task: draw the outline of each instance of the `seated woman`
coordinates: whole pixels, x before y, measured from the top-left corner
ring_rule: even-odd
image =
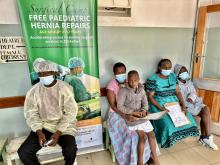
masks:
[[[117,99],[118,93],[120,88],[125,86],[126,78],[126,68],[124,64],[122,63],[116,63],[113,68],[115,78],[110,81],[107,87],[107,98],[110,105],[110,109],[108,115],[108,121],[107,121],[111,140],[116,158],[119,165],[137,165],[138,158],[137,157],[138,135],[136,131],[131,131],[126,124],[125,119],[129,121],[134,121],[135,119],[136,118],[131,115],[126,115],[117,109]],[[144,147],[143,161],[144,163],[148,161],[151,153],[149,143],[147,142]]]
[[[210,126],[211,120],[210,113],[208,108],[203,102],[201,98],[197,96],[195,88],[192,81],[191,82],[190,77],[188,71],[185,66],[184,66],[177,64],[176,64],[174,68],[174,71],[178,79],[180,89],[188,112],[190,112],[193,116],[197,116],[201,117],[200,127],[201,129],[201,135],[199,141],[200,143],[213,149],[214,150],[218,150],[218,146],[214,143],[212,134],[211,136],[210,133]]]
[[[172,64],[170,60],[168,59],[163,59],[158,63],[157,72],[147,79],[146,86],[146,88],[149,100],[149,107],[150,105],[149,111],[152,112],[167,111],[167,110],[164,106],[165,103],[174,102],[179,102],[183,112],[185,113],[190,121],[190,124],[183,126],[179,127],[175,127],[171,119],[168,115],[168,114],[163,117],[159,120],[154,121],[154,129],[156,134],[157,142],[161,144],[161,148],[167,148],[173,146],[177,141],[187,137],[190,136],[198,136],[199,134],[196,123],[190,113],[187,112],[181,93],[178,84],[177,86],[177,82],[175,74],[171,73]]]

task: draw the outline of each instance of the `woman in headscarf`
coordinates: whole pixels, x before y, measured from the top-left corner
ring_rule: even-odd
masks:
[[[202,98],[198,97],[194,86],[193,83],[190,78],[188,71],[185,66],[184,66],[177,64],[176,64],[174,68],[174,72],[176,75],[178,79],[178,82],[184,101],[185,104],[188,112],[192,114],[194,116],[199,116],[201,119],[200,124],[201,134],[199,140],[200,143],[213,149],[214,150],[218,150],[218,146],[214,143],[213,138],[213,137],[210,132],[211,117],[210,116],[209,108],[203,103]]]
[[[147,79],[146,88],[149,100],[150,106],[149,111],[152,112],[169,111],[165,107],[166,103],[176,102],[180,104],[182,112],[187,116],[190,121],[190,124],[183,126],[179,127],[175,127],[171,119],[168,115],[164,115],[161,119],[154,121],[154,129],[156,134],[157,142],[160,143],[162,148],[167,148],[173,146],[177,141],[190,136],[198,136],[199,134],[196,123],[190,113],[187,112],[177,81],[176,77],[174,73],[172,73],[172,62],[168,59],[163,59],[158,63],[157,72]]]

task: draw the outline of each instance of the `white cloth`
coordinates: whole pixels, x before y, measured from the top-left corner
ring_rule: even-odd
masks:
[[[179,81],[179,86],[184,100],[185,106],[186,104],[187,109],[193,116],[197,116],[200,113],[201,109],[206,105],[204,104],[203,103],[202,98],[201,98],[197,96],[195,88],[191,80],[187,80],[189,81],[186,81],[186,83],[181,83],[183,82]],[[194,102],[192,103],[188,102],[187,99],[189,98]]]
[[[75,102],[72,87],[63,81],[57,80],[57,82],[54,86],[47,88],[43,84],[39,83],[32,87],[27,93],[24,105],[24,113],[27,123],[31,128],[34,132],[39,129],[45,128],[49,131],[54,132],[57,130],[61,131],[64,134],[69,134],[74,136],[76,133],[76,117],[78,109],[77,103]]]
[[[147,133],[153,131],[153,127],[151,123],[149,122],[151,121],[146,121],[146,122],[132,126],[128,126],[129,130],[133,131],[140,130],[141,130]]]

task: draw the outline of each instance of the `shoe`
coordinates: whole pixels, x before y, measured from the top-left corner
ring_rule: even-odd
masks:
[[[208,137],[210,138],[207,138],[199,139],[199,142],[202,143],[203,143],[203,145],[207,146],[214,150],[219,150],[217,145],[215,144],[213,140],[213,136],[212,135]]]

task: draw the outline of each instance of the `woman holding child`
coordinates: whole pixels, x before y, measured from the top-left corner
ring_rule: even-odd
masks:
[[[156,134],[157,142],[161,144],[161,148],[167,148],[173,146],[177,141],[187,137],[190,136],[198,136],[199,134],[196,123],[195,122],[191,114],[187,112],[177,81],[176,77],[174,73],[171,73],[172,64],[170,60],[168,59],[163,59],[158,63],[157,72],[147,79],[146,86],[147,93],[148,95],[150,108],[149,111],[153,113],[161,111],[167,111],[167,110],[164,105],[167,103],[176,102],[180,104],[182,110],[186,115],[190,121],[190,124],[188,124],[184,126],[179,127],[175,127],[171,119],[168,115],[166,115],[159,120],[154,121],[154,129]]]
[[[129,121],[131,122],[137,120],[135,119],[137,118],[130,114],[126,114],[121,111],[117,108],[117,103],[118,95],[120,88],[125,87],[126,81],[126,68],[124,64],[122,63],[116,63],[113,68],[113,73],[114,71],[115,78],[110,81],[107,87],[107,98],[110,105],[110,107],[108,119],[108,124],[109,132],[114,151],[117,161],[119,165],[137,165],[138,159],[137,149],[139,138],[138,133],[134,130],[130,130],[127,125],[125,121]],[[142,158],[143,159],[143,163],[145,163],[149,160],[151,152],[149,144],[147,139],[145,138],[144,150]]]

